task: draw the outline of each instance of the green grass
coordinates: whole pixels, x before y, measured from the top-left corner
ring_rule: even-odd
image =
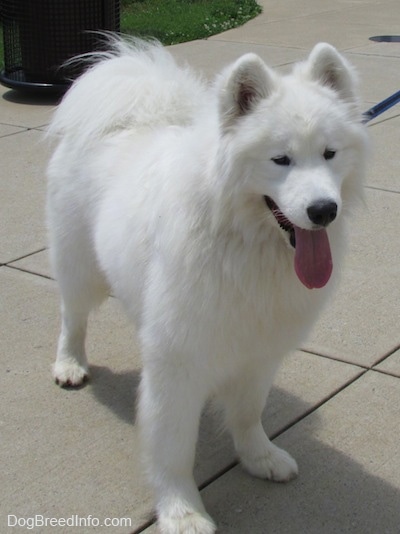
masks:
[[[121,32],[144,37],[155,37],[165,45],[174,44],[191,40],[205,38],[210,36],[241,25],[261,12],[261,8],[255,0],[122,0],[121,19]]]

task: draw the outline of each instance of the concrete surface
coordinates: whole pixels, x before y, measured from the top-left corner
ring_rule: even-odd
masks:
[[[264,420],[268,432],[298,459],[300,477],[286,486],[251,479],[237,466],[229,437],[219,431],[218,424],[206,410],[202,420],[195,473],[207,507],[219,525],[219,533],[255,534],[400,533],[400,468],[398,430],[400,419],[400,237],[400,190],[399,165],[400,105],[370,124],[374,152],[365,186],[365,206],[356,213],[352,229],[351,244],[341,287],[316,326],[308,342],[287,358],[277,379]],[[0,532],[27,531],[32,516],[80,521],[82,526],[35,527],[32,532],[114,532],[124,534],[157,532],[153,522],[151,498],[141,473],[135,425],[135,401],[140,372],[140,360],[133,330],[112,298],[91,319],[88,343],[93,378],[85,388],[74,391],[54,386],[50,374],[58,332],[58,295],[47,261],[44,219],[45,180],[44,171],[49,151],[41,136],[56,101],[29,98],[2,87],[0,105],[1,202],[0,221],[0,315],[2,356],[0,360],[0,448],[3,458],[0,491]],[[204,40],[170,47],[174,55],[210,77],[226,63],[249,51],[255,51],[271,65],[283,70],[305,55],[318,40],[329,41],[345,53],[358,69],[366,109],[400,88],[400,43],[373,43],[368,37],[399,33],[400,3],[396,0],[298,0],[262,1],[264,13],[240,28]],[[107,517],[121,526],[101,527]],[[89,522],[89,516],[98,520],[101,526]],[[10,526],[18,520],[21,527]]]

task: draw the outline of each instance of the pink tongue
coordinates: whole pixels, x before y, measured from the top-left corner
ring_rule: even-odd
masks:
[[[300,281],[309,289],[317,288],[321,288],[326,285],[330,278],[332,271],[332,260],[329,241],[326,230],[324,229],[312,231],[313,230],[305,230],[298,227],[294,226],[296,243],[295,248],[295,271]]]

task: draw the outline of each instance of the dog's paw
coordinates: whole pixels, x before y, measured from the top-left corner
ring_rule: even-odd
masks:
[[[161,534],[214,534],[216,531],[216,527],[209,515],[195,512],[185,514],[181,517],[160,517],[158,521],[159,530]]]
[[[55,382],[62,387],[77,387],[81,385],[88,380],[89,375],[88,370],[86,366],[81,365],[74,360],[66,360],[58,362],[54,364],[52,372]]]
[[[256,456],[242,456],[241,460],[244,467],[250,474],[259,478],[266,478],[273,481],[280,482],[286,482],[291,480],[298,475],[298,467],[296,461],[284,450],[269,442],[264,454]]]

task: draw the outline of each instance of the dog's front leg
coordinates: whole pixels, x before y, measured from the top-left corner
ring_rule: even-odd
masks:
[[[262,413],[265,406],[267,397],[280,360],[260,360],[256,366],[249,365],[247,369],[242,369],[236,379],[231,379],[221,390],[217,399],[222,406],[225,417],[225,423],[232,435],[236,449],[242,464],[248,472],[254,476],[281,482],[288,481],[297,476],[298,470],[296,462],[288,453],[271,442],[265,433],[261,420]]]
[[[170,362],[176,359],[163,355],[162,359],[157,358],[157,362],[145,363],[142,378],[138,420],[142,442],[143,453],[149,479],[155,491],[157,511],[160,530],[163,534],[213,534],[216,530],[212,520],[206,513],[193,477],[193,467],[200,415],[207,393],[204,380],[183,362],[179,365]]]

